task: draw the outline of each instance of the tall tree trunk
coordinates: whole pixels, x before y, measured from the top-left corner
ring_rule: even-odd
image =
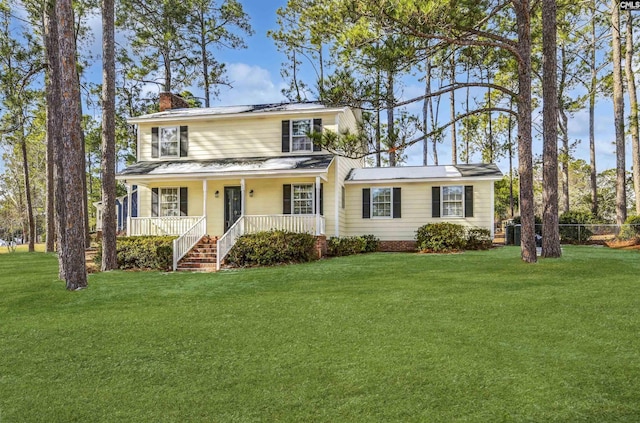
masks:
[[[513,180],[513,118],[512,114],[509,114],[508,121],[508,149],[509,171],[509,195],[510,217],[513,218],[514,216],[514,203]],[[510,109],[514,108],[513,107],[513,98],[510,99]]]
[[[429,149],[428,139],[426,135],[428,132],[428,118],[430,95],[431,91],[430,87],[431,73],[431,59],[430,57],[426,59],[425,86],[425,98],[423,99],[422,114],[422,121],[424,137],[423,138],[423,165],[426,166],[428,165],[428,147]]]
[[[46,171],[47,175],[46,182],[46,240],[45,251],[50,253],[55,251],[55,239],[56,235],[55,226],[55,206],[54,197],[55,193],[54,172],[53,143],[50,137],[49,130],[47,129],[46,143]],[[47,128],[49,126],[48,122],[50,113],[48,101],[46,107],[47,123]],[[47,94],[50,90],[48,81],[46,90]]]
[[[64,184],[63,169],[61,165],[62,135],[62,117],[60,113],[61,108],[62,94],[60,86],[60,61],[58,43],[57,9],[54,1],[46,2],[46,8],[44,20],[44,27],[46,54],[47,58],[48,82],[46,95],[47,107],[47,141],[51,146],[52,156],[50,165],[53,169],[53,175],[52,188],[54,195],[52,203],[54,204],[55,229],[59,268],[59,279],[66,280],[65,262],[62,255],[62,245],[66,244],[64,192]]]
[[[209,65],[206,48],[206,35],[205,37],[206,29],[204,15],[204,11],[200,10],[201,11],[195,12],[198,14],[200,38],[200,51],[202,63],[202,68],[204,81],[205,107],[210,107],[210,88],[209,71],[208,69]]]
[[[82,182],[85,178],[84,156],[82,152],[82,133],[79,101],[80,97],[77,70],[73,12],[71,0],[57,0],[56,4],[58,33],[58,43],[60,62],[60,89],[63,94],[61,98],[62,132],[61,130],[62,150],[58,156],[63,169],[64,187],[63,196],[57,199],[64,202],[65,214],[64,225],[61,229],[65,232],[64,242],[61,246],[60,255],[64,263],[66,284],[67,290],[74,290],[81,289],[87,286],[87,278],[85,264],[85,230],[84,219],[77,217],[83,217],[83,197],[87,195]]]
[[[520,193],[521,231],[521,254],[522,260],[528,263],[537,262],[535,238],[535,226],[533,184],[532,130],[531,79],[532,70],[531,61],[531,9],[529,0],[522,0],[513,3],[516,15],[518,38],[517,46],[518,54],[518,84],[519,88],[518,103],[518,149]]]
[[[591,42],[592,42],[590,54],[590,71],[591,77],[589,95],[589,118],[590,174],[591,198],[591,212],[595,218],[598,214],[597,179],[595,144],[595,109],[597,81],[596,50],[596,0],[593,0],[591,7]]]
[[[455,90],[451,90],[450,95],[450,114],[452,123],[451,128],[451,142],[452,164],[457,164],[457,138],[455,118],[456,118],[455,107]],[[451,56],[450,82],[452,86],[455,84],[456,71],[455,54],[455,49]]]
[[[562,211],[567,213],[570,209],[569,189],[569,161],[570,157],[568,129],[568,117],[564,109],[561,105],[559,113],[561,121],[560,126],[562,135],[561,162],[562,186]]]
[[[468,129],[465,136],[465,163],[468,164],[470,163],[470,139],[471,135]],[[465,113],[469,113],[470,109],[469,110],[470,88],[468,85],[466,91],[466,108]],[[467,75],[466,82],[470,82],[470,73],[471,65],[467,62]],[[512,115],[509,115],[510,120]]]
[[[630,10],[627,10],[626,41],[625,70],[629,95],[630,109],[629,124],[632,142],[632,154],[633,176],[634,188],[636,203],[636,214],[640,216],[640,140],[638,124],[638,109],[636,88],[635,77],[633,69],[634,40],[633,37],[633,15]]]
[[[556,0],[542,0],[542,32],[543,54],[543,211],[542,256],[546,258],[556,258],[561,256],[560,240],[558,222],[558,176],[557,132],[558,128],[557,115],[558,96],[557,87],[556,31]]]
[[[624,104],[622,83],[621,44],[620,21],[620,0],[612,0],[611,7],[612,17],[611,22],[612,42],[613,64],[613,95],[614,121],[616,141],[616,224],[624,224],[627,215],[626,202],[626,176],[625,153],[624,114]]]
[[[115,171],[115,53],[114,30],[114,0],[103,0],[102,7],[103,39],[103,72],[102,105],[103,110],[102,125],[102,156],[101,160],[103,217],[102,234],[102,261],[101,268],[104,272],[118,268],[116,250],[116,194]],[[127,210],[131,213],[130,203]]]
[[[394,109],[395,104],[394,91],[394,73],[391,71],[387,71],[387,91],[386,95],[387,101],[386,100],[387,114],[387,137],[389,145],[389,151],[388,155],[389,159],[389,167],[396,167],[396,136],[395,132]]]
[[[25,195],[26,202],[27,224],[29,242],[28,247],[29,252],[35,252],[35,224],[33,211],[33,207],[29,174],[28,162],[27,146],[25,138],[24,123],[21,121],[21,140],[20,142],[23,161],[23,172]]]
[[[381,126],[381,88],[382,84],[381,77],[381,70],[377,68],[376,73],[376,124],[375,131],[376,141],[375,139],[376,147],[376,167],[382,167],[381,142],[382,135]]]

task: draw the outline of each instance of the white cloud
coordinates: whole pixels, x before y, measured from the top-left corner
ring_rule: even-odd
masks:
[[[227,63],[227,74],[233,88],[222,87],[219,98],[213,101],[213,103],[223,105],[232,105],[274,103],[286,101],[286,98],[282,95],[281,90],[286,86],[281,82],[274,82],[271,73],[266,69],[257,65],[251,65],[243,63]]]

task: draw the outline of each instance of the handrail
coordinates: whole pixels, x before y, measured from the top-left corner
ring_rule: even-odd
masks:
[[[223,236],[218,239],[217,244],[217,252],[216,269],[219,270],[222,261],[230,251],[235,244],[238,238],[243,235],[272,230],[281,230],[299,233],[309,233],[313,235],[320,235],[325,233],[325,217],[316,215],[286,215],[245,215],[240,217]]]
[[[224,235],[217,240],[216,269],[217,271],[220,270],[222,260],[224,259],[231,249],[235,244],[238,238],[244,234],[245,225],[244,224],[245,220],[245,216],[241,216],[229,229]]]
[[[186,255],[188,251],[192,249],[206,233],[206,218],[203,216],[198,219],[196,223],[183,234],[173,241],[173,271],[176,271],[178,262]]]

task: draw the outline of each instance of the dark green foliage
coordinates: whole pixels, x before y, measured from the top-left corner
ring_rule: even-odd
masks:
[[[146,236],[138,236],[134,237],[121,237],[117,238],[117,254],[118,268],[123,270],[130,269],[138,269],[168,271],[172,269],[173,259],[173,241],[176,237]],[[102,254],[102,245],[99,244],[97,253],[95,257],[96,264],[100,265]]]
[[[462,250],[485,250],[491,248],[493,243],[491,236],[491,232],[487,229],[481,228],[468,228],[462,225],[444,222],[424,225],[417,230],[416,237],[419,251],[436,252],[446,252]]]
[[[445,252],[465,249],[466,241],[466,235],[464,226],[451,223],[444,222],[442,223],[434,223],[425,225],[419,228],[416,233],[416,238],[419,251]]]
[[[633,216],[628,216],[624,223],[626,225],[622,227],[618,236],[618,239],[623,240],[628,240],[640,237],[640,215],[631,215]]]
[[[285,263],[306,262],[310,261],[315,258],[315,237],[309,234],[288,232],[275,230],[277,231],[267,231],[241,236],[230,252],[226,259],[228,263],[238,266],[252,266],[261,265],[265,266]]]
[[[466,242],[465,249],[470,250],[486,250],[492,247],[493,242],[490,231],[488,229],[480,228],[469,228],[467,231],[467,238]]]
[[[365,246],[363,252],[366,253],[375,252],[378,250],[380,241],[375,235],[368,234],[370,235],[364,235],[360,237],[365,241]]]
[[[559,216],[559,231],[562,243],[578,244],[587,242],[594,233],[584,225],[593,223],[594,219],[592,213],[581,211],[569,211]]]
[[[354,236],[352,237],[332,237],[327,242],[327,252],[329,256],[345,256],[363,253],[367,245],[365,240],[361,237]]]
[[[364,236],[342,237],[332,237],[327,240],[327,252],[329,256],[345,256],[363,253],[377,252],[380,240],[376,236],[372,235],[362,235]]]

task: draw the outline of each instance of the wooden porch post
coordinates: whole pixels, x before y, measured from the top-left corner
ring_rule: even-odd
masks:
[[[203,182],[203,214],[205,226],[205,229],[207,226],[207,199],[208,183],[206,179],[204,179]]]
[[[132,186],[129,182],[128,184],[125,180],[125,184],[127,192],[127,204],[128,202],[127,213],[126,217],[127,227],[126,232],[127,236],[130,236],[131,230],[131,220],[132,198]]]
[[[320,210],[320,197],[321,193],[320,189],[321,185],[320,178],[319,176],[316,176],[315,187],[315,198],[316,220],[316,235],[321,235],[320,230],[320,223],[321,219]]]
[[[241,180],[241,216],[244,216],[245,214],[245,180],[243,177]]]

